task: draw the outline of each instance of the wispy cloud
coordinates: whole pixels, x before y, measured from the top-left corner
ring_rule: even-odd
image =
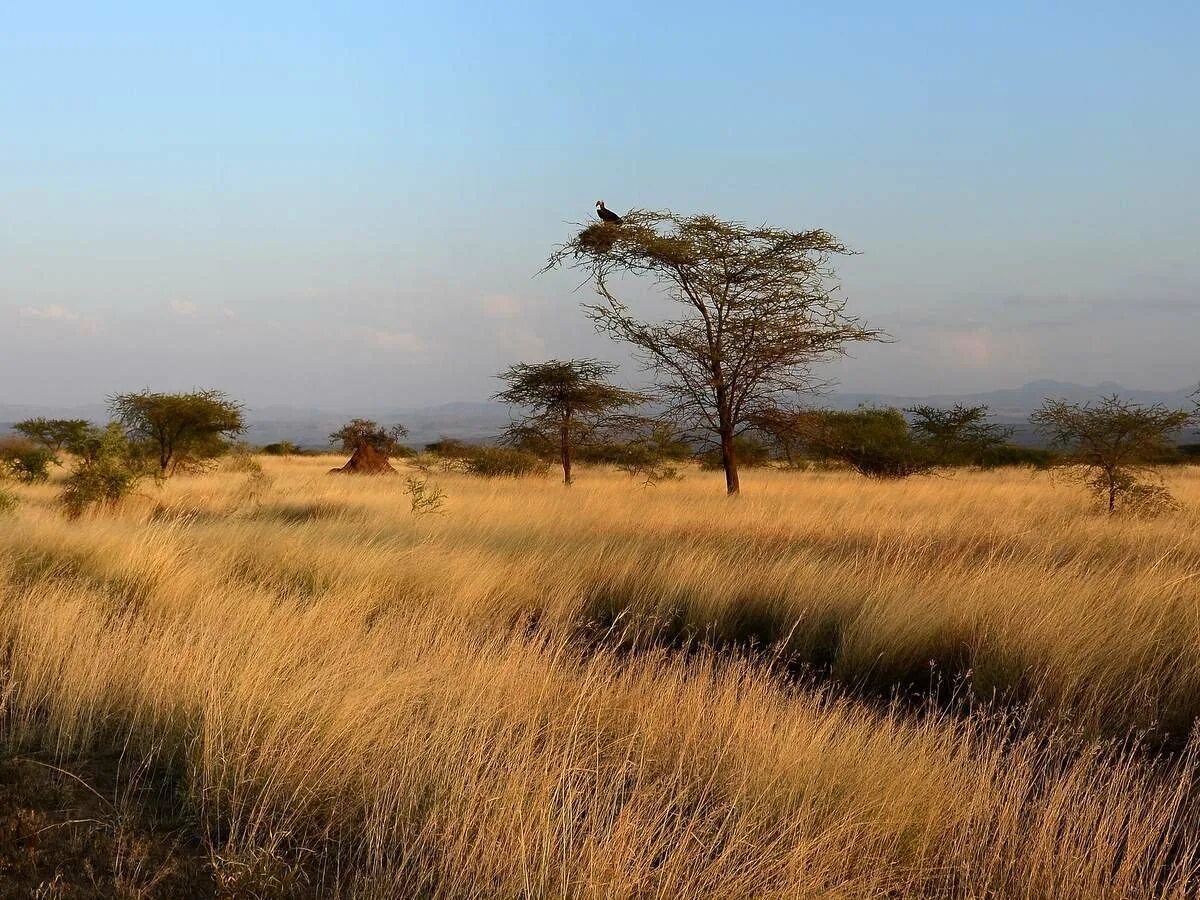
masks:
[[[93,333],[99,328],[96,320],[87,318],[58,304],[52,304],[44,307],[24,307],[18,310],[18,314],[21,318],[40,321],[71,328],[81,333]]]
[[[410,353],[420,353],[424,348],[423,342],[413,333],[368,327],[360,329],[359,334],[363,343],[369,347],[392,351],[400,351]]]
[[[81,320],[80,315],[59,305],[55,304],[43,308],[25,307],[20,310],[20,315],[25,318],[40,319],[67,322],[76,322]]]

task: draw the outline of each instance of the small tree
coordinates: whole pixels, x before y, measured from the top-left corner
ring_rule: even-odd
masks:
[[[508,387],[495,395],[494,399],[531,410],[530,414],[510,427],[506,436],[513,444],[536,445],[539,439],[557,448],[565,484],[572,484],[572,450],[580,440],[585,440],[610,416],[618,410],[644,402],[643,395],[619,388],[609,383],[608,379],[616,370],[615,366],[589,359],[553,360],[538,364],[516,363],[498,376]]]
[[[47,481],[49,477],[49,465],[60,463],[53,450],[24,438],[14,438],[0,441],[0,474],[7,474],[25,483],[39,483]]]
[[[114,422],[102,429],[92,429],[82,442],[86,450],[77,460],[74,471],[68,478],[61,496],[61,501],[69,517],[75,519],[92,506],[114,506],[134,490],[144,471],[143,460],[136,447],[131,444],[121,424]]]
[[[73,453],[72,446],[77,445],[86,437],[92,428],[91,423],[84,419],[56,419],[34,418],[15,423],[13,429],[31,440],[49,448],[56,453],[65,448]]]
[[[634,345],[655,377],[669,415],[697,433],[707,435],[719,446],[728,494],[736,494],[740,488],[734,438],[749,427],[753,416],[782,397],[812,390],[811,365],[819,359],[843,352],[847,343],[880,339],[881,335],[845,314],[845,302],[835,296],[830,258],[850,252],[838,239],[821,230],[795,232],[723,221],[708,215],[680,216],[673,213],[634,210],[619,225],[600,223],[588,226],[551,254],[547,269],[567,264],[586,271],[602,301],[585,307],[599,331]],[[683,312],[678,318],[655,323],[640,319],[616,293],[615,279],[624,274],[655,283]]]
[[[110,399],[110,408],[116,420],[124,425],[133,440],[147,442],[156,454],[160,474],[170,474],[182,468],[198,466],[224,453],[228,448],[230,440],[245,430],[242,406],[228,399],[221,391],[205,390],[179,394],[157,393],[145,390],[141,392],[115,395]]]
[[[389,427],[380,425],[374,421],[362,418],[354,418],[329,436],[330,442],[339,446],[342,451],[352,453],[364,445],[369,446],[385,456],[392,457],[411,455],[413,451],[400,442],[409,433],[404,426],[398,423]]]
[[[911,417],[911,430],[915,439],[927,448],[933,461],[938,465],[981,464],[988,453],[1006,442],[1011,435],[1011,430],[987,421],[988,407],[957,404],[949,410],[927,405],[919,405],[905,410]]]
[[[1065,452],[1058,464],[1081,468],[1088,485],[1099,494],[1111,514],[1122,499],[1133,499],[1163,490],[1139,481],[1139,475],[1154,472],[1156,465],[1172,452],[1174,436],[1197,417],[1195,412],[1170,409],[1161,404],[1146,406],[1112,395],[1093,403],[1071,403],[1065,400],[1047,399],[1030,419],[1053,445]]]

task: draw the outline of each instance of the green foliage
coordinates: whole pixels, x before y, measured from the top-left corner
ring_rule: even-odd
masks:
[[[426,445],[426,453],[417,457],[423,470],[429,467],[426,460],[430,456],[439,460],[443,470],[463,472],[481,477],[514,477],[541,472],[545,467],[545,461],[532,453],[510,447],[473,444],[452,438],[441,438],[440,440]]]
[[[531,474],[544,470],[545,463],[532,454],[510,448],[500,447],[476,446],[470,452],[462,461],[464,470],[469,474],[481,477],[517,477]]]
[[[1171,505],[1163,487],[1144,483],[1142,476],[1154,474],[1154,469],[1174,452],[1173,437],[1196,420],[1196,412],[1169,409],[1161,404],[1146,406],[1111,395],[1095,403],[1070,403],[1064,400],[1046,400],[1030,419],[1063,453],[1057,463],[1077,472],[1111,514],[1126,502],[1136,511],[1167,508]]]
[[[935,464],[930,451],[910,434],[908,423],[901,411],[893,408],[862,408],[852,411],[817,411],[808,414],[804,423],[804,442],[809,451],[821,459],[841,461],[867,477],[886,479],[902,478],[930,470]]]
[[[617,367],[591,359],[553,360],[538,364],[514,364],[498,376],[508,387],[495,395],[495,399],[531,411],[508,429],[505,438],[510,446],[544,457],[556,454],[562,464],[565,484],[572,482],[572,459],[577,445],[592,439],[604,422],[618,410],[646,402],[643,395],[614,386],[607,381]]]
[[[299,446],[289,441],[280,441],[282,442],[271,443],[266,445],[261,448],[261,452],[265,455],[274,456],[281,456],[302,455],[303,451]]]
[[[771,452],[769,447],[761,440],[748,433],[734,437],[734,454],[740,468],[760,468],[769,464],[771,460]],[[720,446],[709,449],[699,456],[702,468],[709,470],[720,470],[723,466]]]
[[[987,452],[1005,444],[1013,430],[987,422],[988,407],[957,404],[949,410],[927,405],[919,405],[906,410],[911,417],[910,428],[914,440],[925,447],[931,458],[937,465],[980,465]]]
[[[415,456],[415,451],[400,442],[408,433],[404,426],[398,423],[389,427],[382,426],[374,421],[362,418],[354,418],[329,436],[330,442],[339,447],[344,452],[352,453],[361,446],[368,445],[388,458]]]
[[[133,491],[145,472],[145,460],[128,438],[120,423],[113,422],[103,429],[94,429],[86,441],[87,454],[79,458],[72,473],[68,478],[60,499],[69,517],[76,518],[92,507],[114,507]]]
[[[87,435],[92,428],[91,423],[83,419],[48,419],[39,417],[15,423],[14,430],[38,444],[48,447],[56,452],[66,449],[74,453],[73,447],[79,444]]]
[[[29,439],[17,438],[0,441],[0,471],[24,483],[41,483],[48,480],[50,465],[59,463],[58,457],[50,448],[36,444]]]
[[[1044,448],[1029,447],[1005,442],[991,447],[983,451],[977,463],[983,468],[990,469],[1005,467],[1030,467],[1042,470],[1047,469],[1054,465],[1057,457],[1054,451]]]
[[[230,440],[245,430],[242,408],[219,391],[205,390],[181,394],[164,394],[145,390],[137,393],[114,395],[110,400],[110,407],[116,420],[124,425],[132,441],[145,443],[154,452],[161,475],[167,475],[182,470],[199,468],[227,451]]]
[[[850,342],[877,340],[882,335],[850,316],[833,283],[832,258],[851,252],[837,238],[820,229],[798,232],[721,220],[711,215],[682,216],[668,211],[631,210],[620,226],[596,224],[586,227],[552,253],[546,268],[566,265],[585,270],[601,300],[585,308],[598,330],[634,346],[656,379],[657,392],[674,418],[690,431],[709,435],[726,448],[756,414],[784,396],[813,391],[811,368],[816,361],[842,353]],[[654,286],[677,308],[674,316],[657,322],[643,320],[613,291],[624,275]],[[740,489],[735,453],[722,456],[728,494]]]

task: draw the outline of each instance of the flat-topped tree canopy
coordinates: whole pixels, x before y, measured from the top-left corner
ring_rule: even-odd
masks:
[[[618,228],[600,222],[585,227],[553,252],[545,268],[570,267],[586,272],[601,300],[584,308],[599,330],[633,345],[656,380],[658,391],[674,417],[698,434],[710,436],[720,443],[728,493],[740,490],[733,438],[748,427],[751,418],[786,397],[815,390],[811,365],[823,358],[844,353],[847,343],[883,339],[885,335],[847,314],[830,260],[853,252],[825,230],[794,231],[722,220],[710,215],[683,216],[669,211],[632,210]],[[615,293],[614,281],[619,274],[645,278],[684,311],[680,317],[657,322],[644,321]]]

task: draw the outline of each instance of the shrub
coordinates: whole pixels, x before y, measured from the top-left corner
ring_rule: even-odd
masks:
[[[282,441],[262,446],[261,451],[264,455],[275,456],[281,456],[302,455],[303,451],[299,446],[289,441]]]
[[[1054,465],[1057,456],[1051,449],[1028,447],[1010,443],[1005,443],[989,448],[980,455],[979,464],[982,468],[988,469],[1025,466],[1042,470],[1047,469]]]
[[[534,473],[545,468],[546,463],[529,453],[513,449],[497,447],[477,446],[472,449],[469,456],[464,459],[464,469],[467,473],[481,477],[517,477]]]
[[[49,465],[58,464],[59,460],[54,451],[45,446],[38,445],[29,440],[17,438],[0,442],[0,466],[9,475],[24,483],[39,483],[47,481],[49,477]]]
[[[245,443],[238,443],[231,447],[228,457],[221,466],[224,471],[254,474],[261,474],[263,470],[261,465],[255,457],[253,449]]]
[[[805,426],[804,441],[809,451],[821,459],[841,461],[866,476],[884,479],[903,478],[933,469],[934,460],[927,448],[912,437],[907,421],[901,411],[893,408],[862,408],[852,411],[824,411],[811,414]]]
[[[111,422],[104,430],[98,430],[89,441],[88,454],[80,459],[68,479],[60,499],[69,517],[77,518],[90,508],[98,506],[114,507],[133,491],[145,471],[142,460],[136,448],[131,445],[120,425]]]
[[[734,438],[734,452],[737,463],[740,468],[753,468],[767,466],[771,460],[771,453],[769,448],[761,441],[749,435],[741,435]],[[723,466],[720,447],[715,447],[708,450],[699,456],[702,468],[709,470],[721,470]]]
[[[406,480],[406,485],[404,491],[410,498],[410,509],[414,516],[429,514],[439,514],[444,512],[445,494],[439,486],[430,482],[426,479],[409,476]]]

